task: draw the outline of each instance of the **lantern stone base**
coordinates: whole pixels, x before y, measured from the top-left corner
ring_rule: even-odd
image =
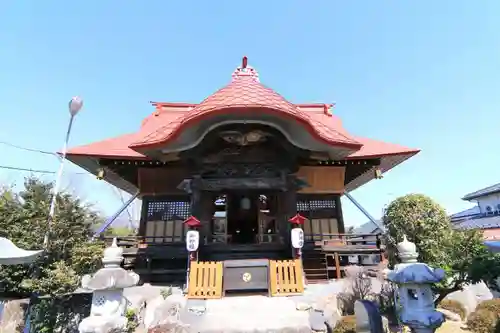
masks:
[[[112,330],[123,330],[127,325],[127,318],[120,316],[113,317],[95,316],[85,318],[80,324],[79,327],[79,333],[106,333]]]

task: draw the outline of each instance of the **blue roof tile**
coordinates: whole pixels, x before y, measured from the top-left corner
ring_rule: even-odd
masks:
[[[467,218],[474,217],[480,214],[480,210],[479,206],[475,206],[460,212],[451,215],[450,218],[452,223],[454,223],[462,220]]]
[[[377,220],[377,224],[379,225],[379,228],[376,227],[373,222],[370,221],[363,224],[353,229],[353,233],[356,234],[371,234],[377,231],[377,229],[383,228],[382,222],[381,220]]]
[[[500,183],[493,185],[490,186],[465,195],[462,199],[468,201],[491,194],[498,193],[500,193]]]
[[[500,215],[490,215],[488,216],[482,215],[480,216],[462,220],[455,223],[453,227],[457,229],[467,230],[470,229],[483,229],[500,228]]]

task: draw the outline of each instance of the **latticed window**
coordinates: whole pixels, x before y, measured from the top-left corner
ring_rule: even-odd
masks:
[[[163,243],[184,242],[187,229],[183,223],[191,214],[191,210],[189,196],[177,196],[173,197],[151,198],[145,198],[142,200],[147,200],[147,211],[145,224],[145,230],[146,242]]]
[[[330,237],[330,235],[338,233],[338,227],[336,203],[336,195],[328,194],[297,194],[297,212],[307,218],[303,227],[306,240],[319,240]]]

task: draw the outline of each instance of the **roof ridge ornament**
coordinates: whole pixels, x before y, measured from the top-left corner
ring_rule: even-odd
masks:
[[[252,78],[255,82],[260,82],[259,75],[258,73],[252,66],[248,65],[248,59],[245,55],[242,59],[242,64],[236,68],[232,75],[232,81],[238,80],[241,77],[248,77]]]

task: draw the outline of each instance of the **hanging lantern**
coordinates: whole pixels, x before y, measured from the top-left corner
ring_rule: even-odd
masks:
[[[100,180],[104,179],[105,175],[105,170],[104,168],[100,168],[97,173],[96,177],[99,181]]]
[[[307,218],[306,218],[298,213],[295,216],[289,219],[289,222],[295,225],[303,225]]]
[[[186,234],[186,248],[189,252],[193,252],[198,250],[199,244],[199,232],[195,230],[189,230]],[[190,256],[190,260],[194,259],[194,256],[192,259]]]
[[[291,230],[291,239],[292,247],[295,249],[300,249],[303,247],[304,243],[304,233],[302,229],[303,228],[295,228]]]
[[[192,228],[197,228],[201,226],[201,222],[195,217],[194,216],[190,216],[190,217],[183,222],[183,223]]]
[[[241,199],[240,204],[241,209],[245,210],[249,210],[251,207],[251,202],[249,198],[245,197]]]

